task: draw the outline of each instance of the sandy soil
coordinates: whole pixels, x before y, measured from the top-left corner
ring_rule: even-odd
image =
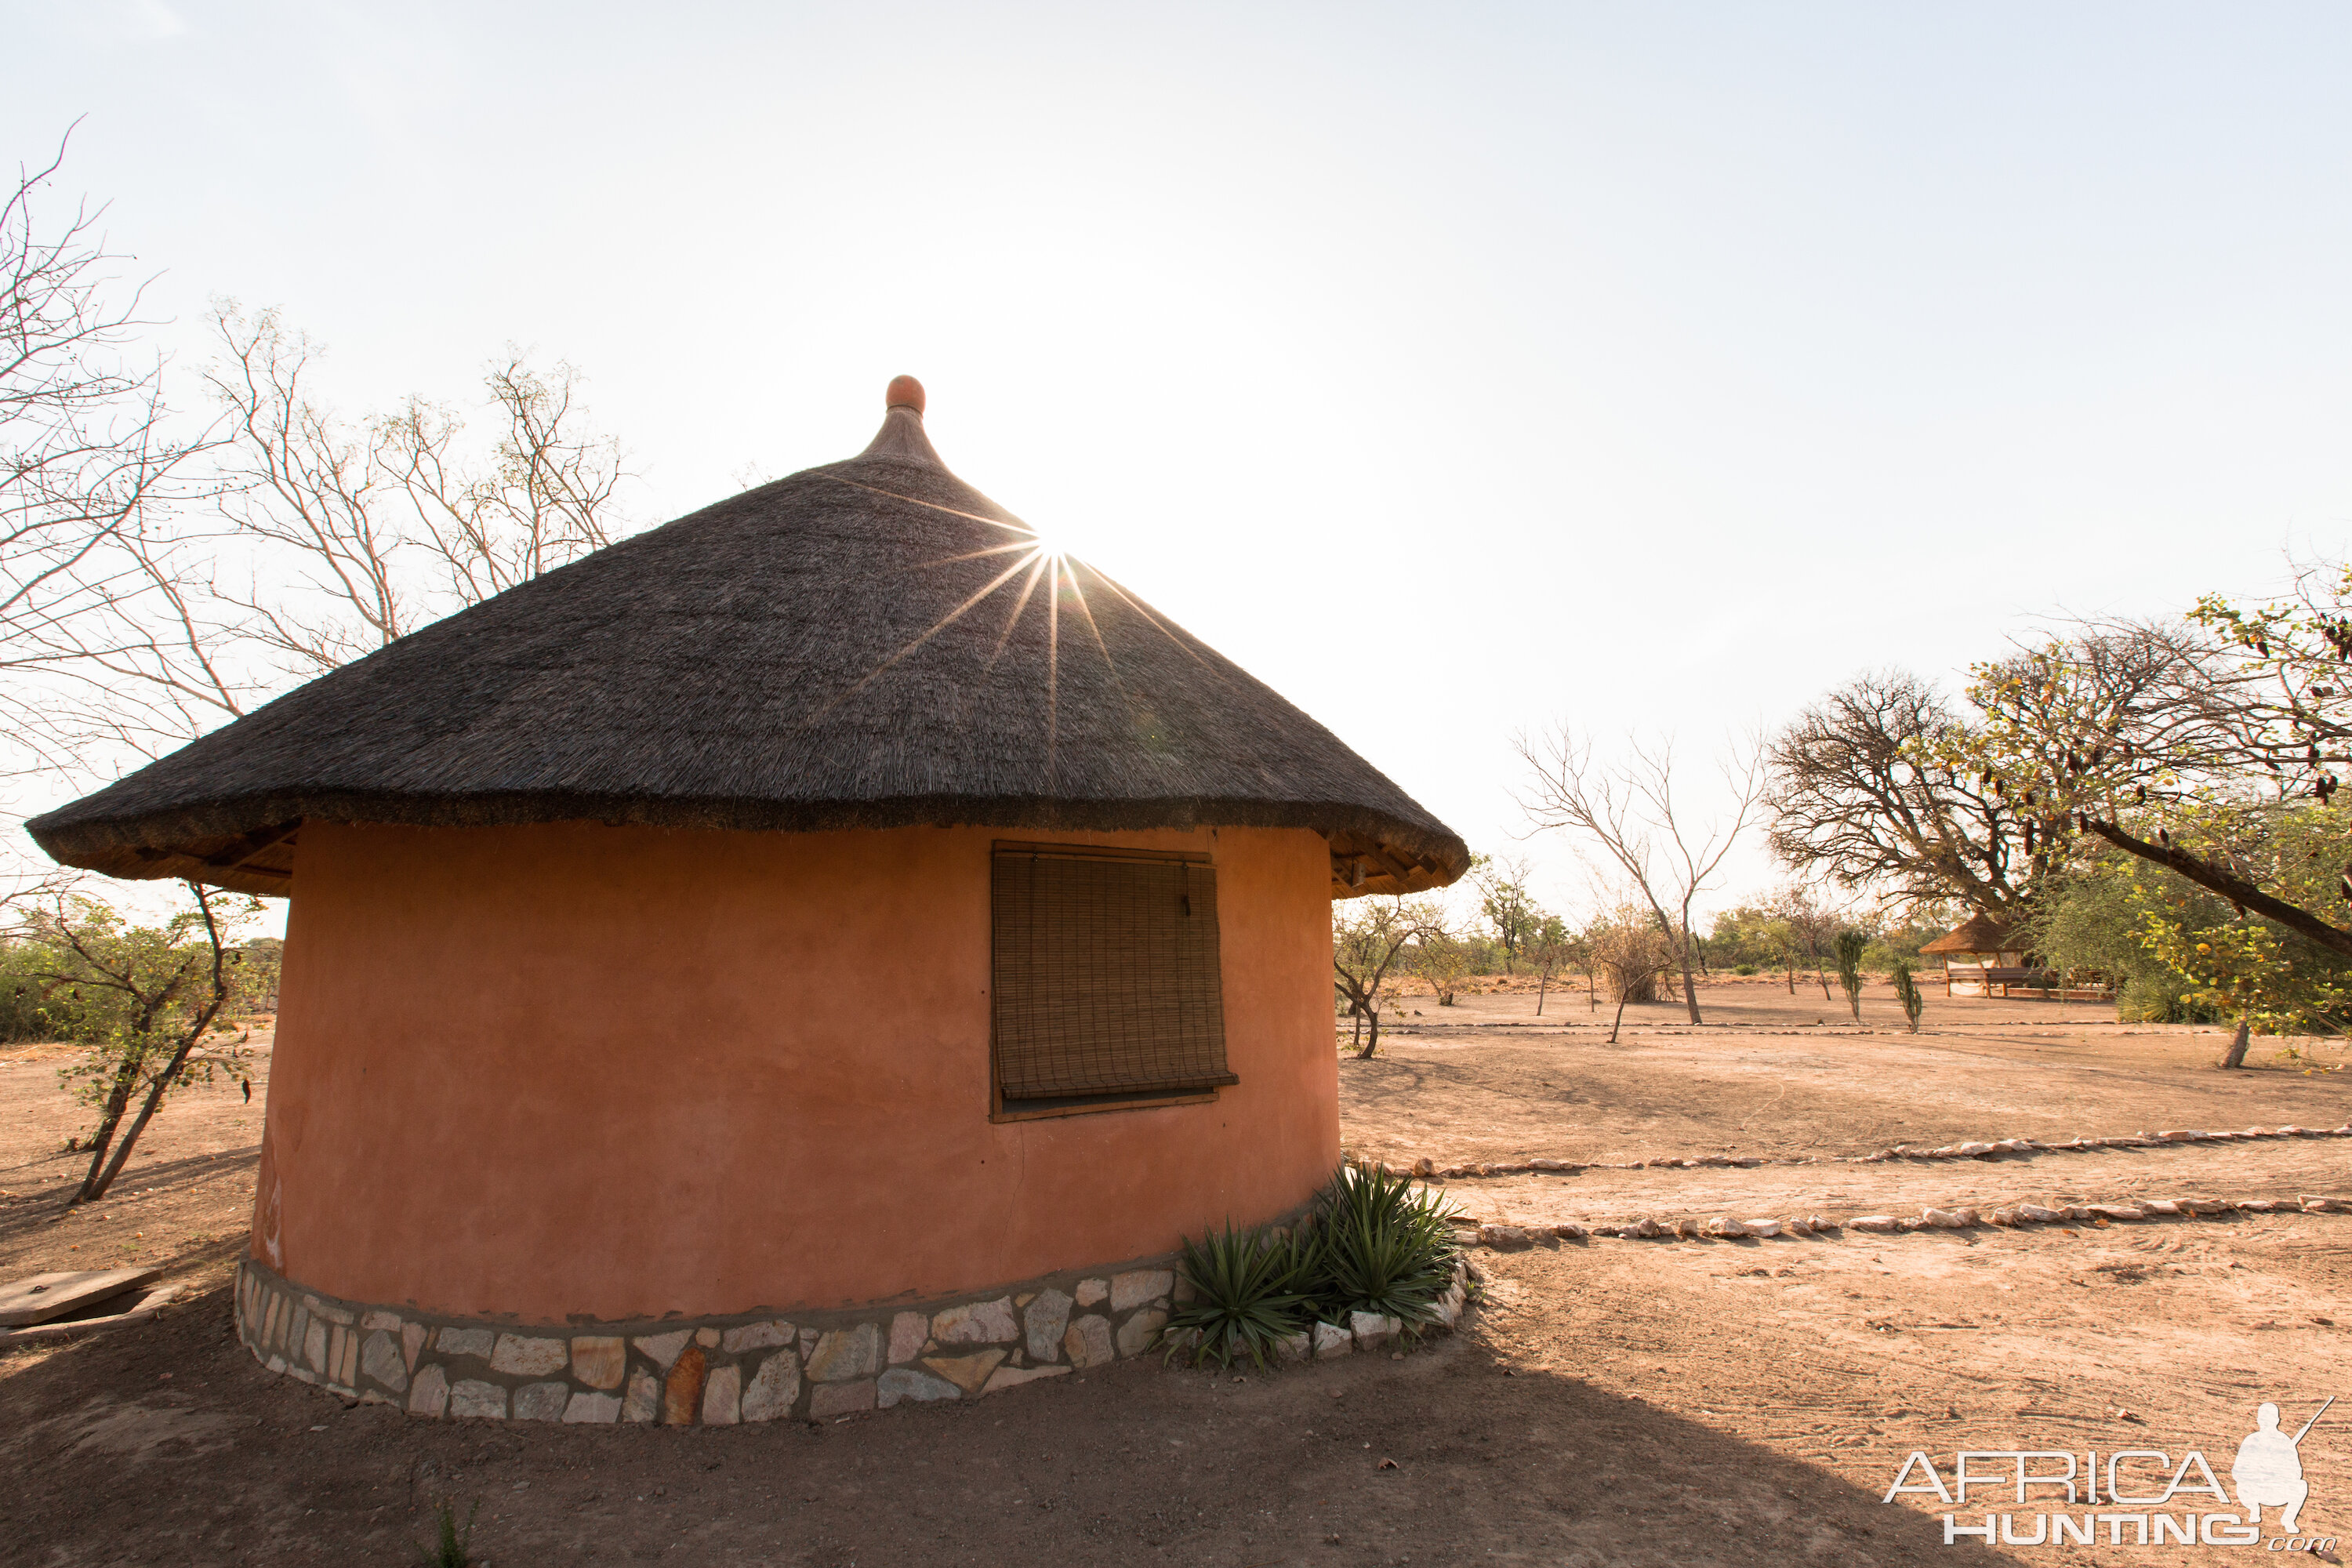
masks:
[[[482,1503],[477,1550],[498,1565],[620,1562],[887,1563],[1165,1561],[1204,1563],[2203,1563],[2214,1549],[2136,1546],[1946,1547],[1933,1498],[1880,1501],[1907,1451],[2002,1448],[2204,1450],[2221,1476],[2264,1397],[2299,1423],[2338,1383],[2352,1305],[2352,1215],[2281,1215],[2077,1227],[1731,1242],[1595,1241],[1479,1257],[1489,1295],[1464,1332],[1423,1354],[1237,1379],[1132,1363],[957,1408],[903,1411],[814,1428],[531,1430],[415,1422],[266,1375],[229,1337],[226,1272],[242,1240],[259,1117],[233,1089],[200,1089],[169,1111],[113,1201],[59,1222],[78,1116],[57,1089],[54,1058],[14,1052],[0,1084],[0,1277],[137,1257],[163,1263],[193,1294],[153,1324],[0,1358],[0,1450],[17,1482],[0,1501],[0,1536],[24,1563],[387,1563],[410,1558],[436,1499]],[[1643,1009],[1617,1047],[1577,1013],[1538,1034],[1529,996],[1478,994],[1384,1037],[1381,1059],[1341,1064],[1348,1143],[1390,1158],[1627,1160],[1726,1152],[1815,1163],[1453,1181],[1443,1187],[1466,1212],[1506,1219],[1892,1210],[1957,1199],[2347,1190],[2352,1139],[1856,1165],[1822,1160],[1896,1142],[2352,1121],[2352,1081],[2337,1051],[2219,1074],[2215,1032],[2118,1030],[2092,1007],[1934,1000],[1927,1035],[1910,1037],[1875,997],[1860,1031],[1811,997],[1753,983],[1709,987],[1701,1031],[1664,1006]],[[2352,1415],[2343,1404],[2305,1439],[2306,1531],[2352,1529]]]

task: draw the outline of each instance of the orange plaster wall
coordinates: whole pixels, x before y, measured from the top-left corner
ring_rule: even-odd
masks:
[[[1303,829],[1028,835],[1055,840],[1210,851],[1217,867],[1229,1062],[1241,1081],[1209,1103],[1001,1124],[989,1121],[989,847],[1003,831],[927,828],[803,835],[680,831],[583,825],[437,829],[310,823],[302,829],[290,915],[253,1251],[293,1281],[350,1300],[547,1323],[920,1300],[1165,1251],[1211,1223],[1262,1221],[1305,1201],[1339,1159],[1336,1058],[1330,1043],[1328,851]]]

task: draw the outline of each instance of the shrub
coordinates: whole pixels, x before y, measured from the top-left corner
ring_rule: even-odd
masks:
[[[452,1504],[446,1500],[438,1505],[436,1517],[436,1540],[420,1547],[422,1561],[430,1568],[469,1568],[477,1562],[471,1554],[470,1539],[481,1502],[477,1499],[462,1527],[457,1523]]]
[[[1193,1295],[1169,1320],[1171,1335],[1190,1331],[1192,1361],[1229,1366],[1243,1354],[1263,1367],[1284,1339],[1307,1330],[1315,1321],[1341,1321],[1353,1310],[1377,1313],[1399,1320],[1410,1334],[1435,1320],[1438,1301],[1454,1284],[1456,1255],[1450,1208],[1442,1197],[1414,1184],[1410,1176],[1349,1162],[1317,1196],[1311,1219],[1287,1236],[1260,1228],[1207,1234],[1200,1242],[1185,1239],[1178,1268]]]
[[[1743,963],[1735,966],[1734,974],[1740,976],[1753,976],[1757,972],[1757,965],[1748,963]]]
[[[1197,1244],[1185,1237],[1179,1267],[1196,1298],[1171,1314],[1171,1331],[1192,1331],[1194,1364],[1208,1361],[1229,1367],[1241,1353],[1263,1368],[1283,1340],[1298,1331],[1309,1299],[1302,1289],[1314,1274],[1315,1245],[1297,1233],[1284,1235],[1255,1228],[1237,1233],[1229,1223],[1222,1234],[1211,1233]]]
[[[1316,1227],[1319,1268],[1312,1293],[1326,1321],[1340,1320],[1350,1311],[1374,1312],[1400,1320],[1409,1331],[1433,1321],[1437,1300],[1452,1285],[1456,1250],[1448,1205],[1442,1197],[1414,1184],[1408,1175],[1359,1163],[1343,1164],[1317,1200]]]

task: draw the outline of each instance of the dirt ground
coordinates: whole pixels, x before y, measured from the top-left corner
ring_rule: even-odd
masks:
[[[0,1357],[0,1452],[16,1481],[0,1499],[1,1556],[29,1563],[366,1563],[413,1561],[438,1499],[481,1506],[475,1547],[491,1564],[1106,1563],[1662,1564],[2207,1562],[2215,1549],[2119,1544],[1948,1547],[1933,1496],[1881,1500],[1910,1450],[1929,1452],[1949,1481],[1954,1450],[2202,1450],[2223,1483],[2261,1400],[2277,1401],[2291,1430],[2338,1391],[2352,1305],[2352,1216],[2291,1213],[2126,1224],[1721,1242],[1601,1239],[1477,1256],[1487,1294],[1461,1333],[1420,1354],[1238,1377],[1128,1363],[961,1406],[906,1409],[840,1423],[704,1429],[539,1428],[419,1422],[266,1374],[231,1338],[225,1281],[243,1239],[261,1117],[234,1087],[198,1089],[165,1114],[113,1199],[60,1220],[80,1115],[57,1087],[57,1051],[16,1048],[0,1073],[0,1277],[139,1259],[159,1264],[190,1293],[153,1323]],[[2218,1031],[2116,1026],[2103,1006],[1934,998],[1919,1037],[1877,995],[1857,1027],[1837,1002],[1755,981],[1706,986],[1699,1029],[1674,1005],[1633,1009],[1619,1044],[1582,998],[1485,993],[1401,1019],[1373,1062],[1341,1062],[1344,1134],[1351,1150],[1392,1160],[1626,1162],[1724,1152],[1769,1160],[1752,1168],[1596,1170],[1442,1183],[1465,1214],[1503,1220],[1896,1211],[1976,1201],[2352,1191],[2352,1140],[2307,1139],[1937,1162],[1837,1163],[1889,1144],[2352,1122],[2352,1077],[2332,1047],[2284,1060],[2260,1042],[2247,1073],[2215,1072]],[[2305,1535],[2352,1532],[2352,1399],[2304,1440]],[[1958,1523],[2004,1505],[1979,1489]]]

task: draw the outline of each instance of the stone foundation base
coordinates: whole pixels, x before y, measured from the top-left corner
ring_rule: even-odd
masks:
[[[1160,1345],[1177,1283],[1171,1268],[1148,1267],[1095,1276],[1055,1277],[1015,1290],[924,1308],[573,1326],[562,1330],[483,1323],[347,1302],[299,1287],[250,1258],[241,1262],[235,1296],[238,1336],[264,1365],[352,1398],[397,1405],[417,1416],[720,1425],[782,1418],[820,1419],[911,1402],[968,1399],[1149,1352]]]

